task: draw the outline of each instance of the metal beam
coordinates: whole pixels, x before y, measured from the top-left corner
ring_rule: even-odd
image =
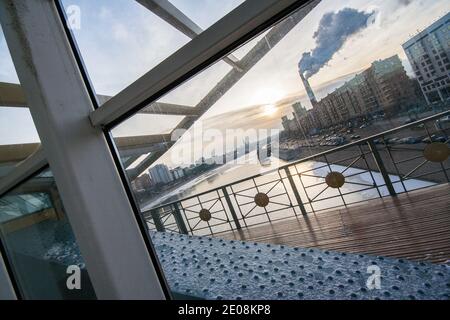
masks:
[[[204,30],[194,22],[175,6],[167,0],[135,0],[140,4],[148,9],[165,21],[181,32],[187,36],[192,39],[201,34]],[[239,59],[231,54],[223,58],[223,60],[234,68],[240,69],[239,63]]]
[[[200,27],[175,6],[167,0],[135,0],[139,3],[146,8],[151,11],[162,19],[187,36],[192,39],[204,31],[201,27]]]
[[[139,159],[140,155],[137,155],[133,156],[129,156],[121,157],[121,161],[123,164],[124,168],[127,168],[137,160]]]
[[[0,145],[0,163],[10,163],[19,162],[24,160],[39,149],[41,144],[39,143],[28,143],[24,144],[4,145]]]
[[[10,83],[0,82],[0,107],[23,107],[28,108],[28,104],[26,100],[25,96],[20,84],[14,84]],[[196,115],[196,111],[193,107],[175,104],[159,102],[155,102],[139,111],[138,113],[147,114],[177,115],[189,116]],[[97,95],[100,105],[104,104],[107,101],[112,98],[110,96],[102,95]]]
[[[146,107],[142,109],[137,113],[146,114],[150,114],[173,115],[181,115],[185,116],[196,115],[195,109],[191,106],[188,106],[176,104],[159,102],[155,102]],[[111,96],[102,95],[96,94],[100,105],[103,105],[107,101],[111,99]]]
[[[293,7],[301,6],[309,1],[303,0],[260,0],[256,1],[247,1],[210,27],[154,68],[109,100],[101,107],[92,112],[90,116],[92,124],[96,126],[106,126],[130,114],[136,108],[152,102],[170,86],[195,71],[200,71],[200,67],[210,63],[219,55],[230,48],[239,44],[246,35],[253,33],[255,29],[271,21],[275,16],[280,15]]]
[[[296,11],[286,19],[273,27],[241,60],[243,71],[233,70],[229,71],[216,86],[212,88],[208,94],[203,98],[195,108],[201,117],[204,113],[211,107],[247,73],[252,68],[301,21],[305,18],[308,13],[321,1],[319,0],[312,1],[301,10]],[[173,131],[173,132],[178,129],[187,129],[195,122],[196,118],[185,118],[180,123]]]
[[[155,135],[138,136],[122,137],[118,137],[114,138],[116,145],[119,150],[123,150],[136,149],[151,146],[156,144],[170,142],[171,140],[171,134],[159,134]]]
[[[47,165],[47,161],[43,150],[40,148],[32,154],[28,155],[27,159],[22,162],[13,169],[5,176],[0,179],[0,196],[12,188],[16,186],[17,183],[29,177]]]
[[[172,104],[162,103],[153,103],[148,107],[141,110],[140,113],[177,114],[186,114],[189,112],[192,116],[184,118],[175,129],[187,129],[219,99],[226,92],[233,86],[289,32],[321,1],[317,0],[307,5],[308,6],[296,12],[287,19],[276,26],[248,52],[246,56],[241,60],[243,68],[240,70],[233,69],[206,95],[196,107],[189,107]],[[137,149],[142,151],[141,154],[146,153],[142,148],[148,148],[157,143],[171,141],[171,134],[167,135],[157,135],[119,138],[115,138],[117,146],[121,152],[130,149]],[[151,165],[152,161],[157,161],[156,155],[152,154],[137,167],[133,169],[134,173],[130,177],[136,177],[146,169],[145,165]]]
[[[193,116],[198,115],[197,111],[194,107],[168,103],[156,102],[149,106],[139,111],[139,113],[144,114],[153,114],[170,115]]]
[[[19,107],[26,107],[27,104],[25,96],[21,87],[19,84],[14,84],[10,83],[0,82],[0,106]]]
[[[134,180],[142,173],[153,163],[166,152],[168,148],[165,148],[150,154],[134,168],[127,170],[127,174],[129,179],[132,181]]]
[[[121,157],[137,157],[136,159],[143,155],[163,149],[167,149],[170,142],[168,143],[159,143],[148,145],[139,145],[131,147],[124,149],[119,149],[119,153]]]
[[[153,248],[140,231],[145,227],[136,218],[127,196],[105,136],[102,130],[92,127],[87,118],[94,109],[67,38],[55,1],[3,0],[0,3],[0,20],[16,70],[30,106],[30,110],[58,188],[64,207],[87,267],[97,298],[102,299],[165,299],[161,283],[149,252]]]
[[[171,134],[163,134],[161,135],[153,135],[129,137],[119,137],[114,139],[121,155],[122,156],[129,156],[140,155],[158,150],[160,149],[159,145],[171,140]],[[28,143],[26,144],[0,145],[0,164],[15,164],[26,159],[39,149],[41,145],[40,143]]]
[[[280,23],[275,26],[245,55],[241,61],[242,65],[242,71],[240,71],[233,69],[226,75],[222,79],[200,102],[195,108],[199,115],[198,117],[186,117],[173,129],[172,133],[179,129],[187,129],[202,115],[211,107],[229,90],[257,63],[303,19],[321,0],[316,0],[311,2],[301,10],[297,11]],[[147,161],[146,163],[147,167],[159,158],[152,158],[153,162]]]
[[[34,177],[33,179],[27,181],[27,183],[16,187],[7,194],[9,195],[28,194],[35,193],[46,193],[50,194],[52,188],[55,188],[55,181],[53,177],[37,177],[39,178]]]

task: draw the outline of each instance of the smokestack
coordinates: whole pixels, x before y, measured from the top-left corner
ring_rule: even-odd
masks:
[[[313,91],[307,79],[306,79],[301,71],[299,71],[300,76],[303,82],[304,86],[306,90],[310,101],[313,107],[317,104],[317,100]]]

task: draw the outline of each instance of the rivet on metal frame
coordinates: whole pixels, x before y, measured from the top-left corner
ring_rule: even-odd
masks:
[[[345,183],[345,178],[343,174],[339,172],[331,172],[326,176],[325,180],[328,186],[332,188],[341,188]]]
[[[435,162],[437,163],[446,161],[448,158],[450,153],[450,149],[446,143],[438,142],[433,142],[425,147],[423,154],[424,154],[425,159],[431,162]]]
[[[259,193],[255,195],[254,200],[257,206],[262,207],[266,207],[269,203],[270,201],[268,195],[264,193]]]
[[[202,221],[209,221],[211,218],[211,212],[207,209],[201,209],[199,213],[199,216]]]

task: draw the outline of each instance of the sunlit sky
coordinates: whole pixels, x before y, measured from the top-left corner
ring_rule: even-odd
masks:
[[[347,7],[367,12],[377,11],[376,18],[369,26],[350,38],[325,67],[309,80],[319,98],[330,92],[336,79],[346,79],[369,66],[375,60],[398,54],[402,60],[406,69],[410,73],[410,67],[401,45],[419,30],[423,29],[450,10],[450,0],[350,0],[344,1],[324,0],[211,108],[203,118],[218,126],[227,127],[227,120],[217,121],[217,114],[234,112],[235,116],[226,117],[232,119],[249,113],[248,108],[254,106],[262,119],[269,121],[271,126],[280,126],[279,117],[287,111],[271,109],[265,105],[275,105],[278,101],[290,96],[296,96],[309,108],[309,103],[304,97],[305,91],[298,75],[297,65],[301,55],[315,47],[315,41],[312,36],[317,29],[320,19],[325,13],[338,11]],[[63,0],[66,6],[73,4],[81,7],[81,29],[74,32],[96,92],[105,95],[115,95],[188,42],[188,38],[133,0]],[[232,67],[220,61],[159,100],[186,105],[195,106],[203,97]],[[27,109],[0,108],[0,145],[39,141]],[[201,27],[205,29],[240,4],[243,0],[170,0],[181,10]],[[169,131],[181,118],[177,117],[163,117],[152,115],[137,115],[114,130],[115,136],[152,134]],[[0,43],[0,81],[18,82],[2,33]],[[256,39],[233,53],[241,58],[255,43]]]

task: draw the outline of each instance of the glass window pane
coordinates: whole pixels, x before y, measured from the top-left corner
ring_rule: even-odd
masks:
[[[164,9],[149,10],[138,1],[130,1],[126,0],[114,1],[63,0],[69,21],[75,22],[72,29],[95,90],[97,94],[102,96],[99,100],[101,105],[109,97],[115,95],[190,41],[192,37],[209,27],[245,0],[233,0],[219,1],[199,0],[189,1],[185,0],[169,1],[162,1],[168,6],[173,8],[169,10],[187,18],[194,27],[187,28],[194,31],[186,32],[175,27],[180,16],[169,16]],[[153,8],[152,1],[148,1],[149,7]],[[78,13],[80,18],[76,21]]]
[[[21,296],[26,299],[92,299],[96,298],[89,276],[59,195],[51,171],[46,169],[0,198],[0,237],[7,254],[4,258],[8,259],[19,287]],[[79,273],[80,277],[77,279],[69,276],[75,276]],[[68,267],[77,268],[77,272]]]
[[[414,246],[417,231],[407,228],[410,222],[420,228],[420,219],[412,221],[395,204],[381,225],[376,224],[367,211],[386,212],[385,205],[390,192],[386,176],[377,164],[377,152],[387,167],[388,175],[397,193],[422,189],[432,194],[448,192],[448,159],[441,164],[424,164],[424,149],[434,141],[448,146],[449,124],[447,117],[386,134],[387,145],[379,138],[369,148],[366,141],[349,145],[342,149],[333,149],[450,109],[445,89],[430,96],[435,103],[429,103],[422,92],[420,81],[412,71],[414,62],[406,56],[404,45],[412,36],[411,30],[423,30],[450,9],[447,1],[435,1],[432,5],[418,2],[357,2],[322,1],[308,14],[299,10],[233,52],[241,63],[242,71],[218,61],[155,102],[177,104],[172,110],[185,110],[187,117],[175,119],[173,115],[161,117],[161,123],[138,114],[120,124],[120,136],[138,137],[147,133],[145,154],[124,163],[142,214],[146,221],[170,286],[176,297],[216,299],[355,299],[427,297],[431,299],[445,298],[449,293],[440,281],[424,282],[426,272],[437,272],[447,279],[450,275],[437,264],[449,259],[448,253],[437,253],[442,238]],[[383,278],[391,289],[370,291],[365,285],[368,267],[375,266],[396,271]],[[412,293],[408,287],[395,284],[397,279],[407,279],[421,288]],[[341,180],[340,172],[345,180],[341,186],[332,187],[334,179]],[[405,238],[398,240],[396,228],[403,228]],[[401,215],[395,225],[391,222],[392,215]],[[442,201],[439,215],[448,210]],[[117,128],[112,131],[117,143],[119,136]],[[351,205],[366,205],[353,212]],[[159,135],[155,142],[150,140],[150,134]],[[411,163],[395,163],[411,157]],[[379,230],[383,230],[383,241],[379,241]],[[405,269],[418,271],[413,276]],[[378,201],[378,208],[368,200]],[[163,149],[155,148],[163,141]],[[399,201],[411,201],[409,196]]]
[[[1,66],[0,71],[0,180],[19,162],[29,157],[40,145],[40,140],[36,130],[15,70],[1,27],[0,28],[0,62]]]

